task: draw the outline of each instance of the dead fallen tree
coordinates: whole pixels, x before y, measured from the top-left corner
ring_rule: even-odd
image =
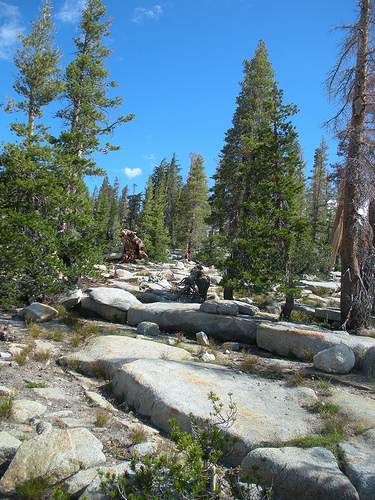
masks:
[[[129,262],[133,260],[138,260],[147,259],[146,248],[142,241],[134,232],[127,229],[123,229],[121,233],[122,235],[122,241],[124,249],[124,252],[120,262],[122,263]]]
[[[182,297],[187,298],[192,302],[196,301],[203,302],[207,299],[207,292],[210,285],[210,278],[204,274],[203,267],[200,265],[196,265],[191,271],[189,276],[182,279],[178,284],[179,291],[178,292],[178,299],[179,301]]]

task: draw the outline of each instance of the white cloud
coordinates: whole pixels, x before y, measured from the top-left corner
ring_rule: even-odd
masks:
[[[65,0],[61,8],[56,15],[56,19],[57,19],[64,23],[72,23],[70,24],[78,23],[80,19],[81,13],[85,5],[86,0]]]
[[[162,14],[164,12],[163,11],[160,5],[154,5],[152,8],[148,9],[143,7],[139,7],[135,9],[132,21],[136,23],[140,23],[145,20],[158,20]]]
[[[18,41],[18,35],[24,31],[21,14],[19,8],[16,6],[0,1],[0,59],[8,60],[12,59],[15,47]]]
[[[156,160],[157,156],[156,154],[152,153],[151,154],[147,156],[148,155],[143,155],[142,158],[148,160],[152,161]]]
[[[137,176],[142,174],[142,170],[140,168],[136,168],[132,169],[126,167],[123,171],[126,176],[131,179]]]

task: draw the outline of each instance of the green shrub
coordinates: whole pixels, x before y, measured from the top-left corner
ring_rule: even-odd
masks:
[[[27,480],[23,483],[16,487],[17,498],[21,500],[38,500],[42,498],[47,488],[48,484],[47,480],[43,476],[38,478],[32,478]]]
[[[190,419],[191,433],[181,431],[175,419],[170,420],[171,430],[171,439],[175,444],[177,455],[169,453],[160,453],[154,457],[146,456],[138,464],[135,457],[131,460],[132,477],[127,473],[122,476],[117,477],[108,473],[102,476],[101,488],[109,498],[133,500],[137,499],[173,498],[196,499],[200,498],[205,499],[214,498],[219,492],[215,485],[215,465],[223,456],[231,451],[234,441],[229,437],[228,430],[235,420],[237,409],[230,396],[229,408],[224,414],[223,405],[212,392],[208,396],[213,406],[213,410],[208,418],[201,423],[190,413]]]

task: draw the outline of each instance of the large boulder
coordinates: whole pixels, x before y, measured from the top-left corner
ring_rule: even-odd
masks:
[[[355,365],[355,355],[351,348],[344,344],[339,344],[320,352],[313,357],[314,367],[328,373],[349,373]]]
[[[0,493],[4,495],[14,494],[16,488],[30,478],[45,478],[51,485],[59,482],[80,470],[98,465],[105,462],[105,456],[102,451],[103,446],[99,440],[85,428],[69,429],[54,429],[50,426],[46,426],[46,430],[39,435],[23,442],[5,473],[0,481]]]
[[[321,292],[326,295],[331,295],[334,293],[339,291],[340,287],[340,283],[339,281],[335,282],[321,282],[305,280],[301,280],[301,284],[306,288],[310,290],[315,293],[322,294]]]
[[[368,337],[356,336],[350,335],[346,332],[336,332],[311,325],[295,324],[284,322],[270,323],[272,322],[263,322],[257,327],[256,339],[258,347],[278,354],[287,357],[292,355],[299,359],[309,359],[314,356],[319,352],[339,344],[345,344],[351,348],[355,354],[356,364],[356,368],[360,368],[362,364],[363,353],[375,345],[375,339]]]
[[[150,359],[168,358],[177,361],[185,359],[192,359],[191,354],[184,349],[148,340],[123,336],[110,335],[90,338],[83,349],[60,358],[59,364],[77,365],[83,371],[91,375],[95,375],[99,370],[105,374],[108,378],[112,378],[118,369],[126,363],[130,363],[136,360],[145,358]]]
[[[140,304],[139,300],[131,293],[125,290],[122,290],[118,288],[99,287],[93,288],[88,291],[90,298],[96,302],[100,304],[107,305],[126,312],[131,306],[135,305]]]
[[[99,315],[103,318],[111,322],[125,324],[127,320],[127,313],[124,311],[114,307],[104,304],[99,303],[92,299],[86,294],[83,294],[81,301],[81,306],[82,308],[93,312]]]
[[[241,314],[253,316],[260,312],[260,309],[256,306],[252,304],[244,302],[245,301],[239,300],[235,300],[232,302],[238,306],[239,314]]]
[[[260,475],[267,485],[272,485],[277,498],[281,500],[340,500],[344,499],[359,500],[358,493],[347,477],[342,473],[332,452],[322,447],[303,449],[295,447],[285,447],[283,448],[258,448],[249,453],[241,463],[243,473],[253,475]]]
[[[16,453],[22,442],[7,432],[1,430],[0,435],[0,465],[5,461],[13,458]]]
[[[19,312],[19,316],[27,320],[31,320],[35,322],[45,322],[49,321],[53,319],[58,315],[58,311],[54,308],[50,306],[41,303],[35,302],[30,305],[24,308]]]
[[[362,369],[366,374],[370,376],[374,376],[375,374],[375,346],[368,349],[363,358],[362,365]]]
[[[200,305],[200,311],[212,314],[231,315],[235,316],[239,314],[239,308],[233,301],[227,300],[207,300]]]
[[[324,307],[320,308],[316,308],[315,311],[315,317],[318,318],[322,319],[328,322],[336,322],[340,323],[341,321],[341,313],[340,309],[336,308],[328,307]]]
[[[342,460],[344,471],[358,492],[361,500],[373,500],[375,493],[375,465],[374,461],[375,439],[375,429],[369,429],[364,434],[353,439],[349,442],[344,443],[340,443],[342,454]]]
[[[159,326],[155,323],[145,321],[138,324],[137,329],[137,333],[141,335],[157,336],[160,334],[160,330]]]
[[[282,308],[280,302],[277,301],[272,299],[268,299],[259,305],[259,309],[268,313],[275,314],[280,314]]]
[[[161,330],[171,332],[182,332],[187,334],[194,335],[198,332],[204,330],[207,335],[220,340],[239,341],[253,343],[256,337],[256,329],[261,320],[255,317],[235,316],[212,314],[200,311],[200,304],[188,303],[152,303],[133,306],[129,309],[127,321],[131,326],[136,326],[143,321],[149,321],[157,323]]]
[[[235,372],[224,366],[166,359],[141,359],[121,366],[115,373],[112,382],[113,392],[139,413],[150,418],[152,424],[166,432],[170,431],[170,419],[175,417],[182,430],[190,431],[190,413],[194,414],[201,423],[212,413],[212,405],[207,395],[211,392],[218,396],[226,409],[229,403],[228,393],[232,393],[238,412],[236,419],[229,431],[236,440],[233,452],[226,460],[236,466],[252,448],[264,442],[272,442],[276,439],[282,441],[290,440],[297,435],[303,436],[312,433],[319,422],[319,417],[309,412],[305,405],[317,400],[313,390],[305,387],[290,387],[279,381],[271,381]]]

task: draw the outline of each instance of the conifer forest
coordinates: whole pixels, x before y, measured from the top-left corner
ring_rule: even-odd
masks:
[[[0,304],[23,304],[71,288],[77,275],[88,275],[111,252],[116,252],[121,242],[121,229],[128,228],[144,241],[150,261],[166,262],[173,248],[189,254],[191,260],[206,266],[214,266],[221,272],[225,296],[231,298],[237,291],[266,294],[277,289],[291,304],[298,293],[297,281],[305,275],[327,278],[332,270],[342,271],[341,308],[344,328],[352,331],[368,325],[374,304],[375,234],[374,115],[374,58],[375,12],[371,0],[360,0],[357,23],[340,27],[342,38],[339,55],[325,83],[328,95],[338,106],[324,129],[308,174],[293,117],[298,113],[296,104],[285,102],[282,88],[273,69],[266,43],[261,39],[249,58],[243,61],[243,71],[230,129],[226,130],[211,188],[206,172],[204,156],[191,152],[187,178],[182,177],[178,151],[165,151],[165,157],[155,168],[141,191],[134,185],[121,185],[117,177],[112,184],[100,164],[100,153],[110,154],[118,147],[107,141],[116,139],[116,128],[135,119],[136,110],[122,112],[125,107],[121,95],[112,96],[117,83],[109,80],[106,62],[111,52],[106,45],[111,26],[103,0],[88,0],[82,11],[78,29],[74,34],[75,53],[63,58],[63,48],[56,48],[52,2],[45,0],[27,34],[20,36],[20,47],[16,48],[14,86],[18,99],[8,100],[2,95],[2,112],[19,114],[10,125],[14,140],[0,146]],[[330,133],[339,139],[339,162],[329,165],[326,138]],[[49,103],[55,104],[54,127],[47,127],[42,121]],[[99,181],[91,194],[85,180],[94,175]]]

